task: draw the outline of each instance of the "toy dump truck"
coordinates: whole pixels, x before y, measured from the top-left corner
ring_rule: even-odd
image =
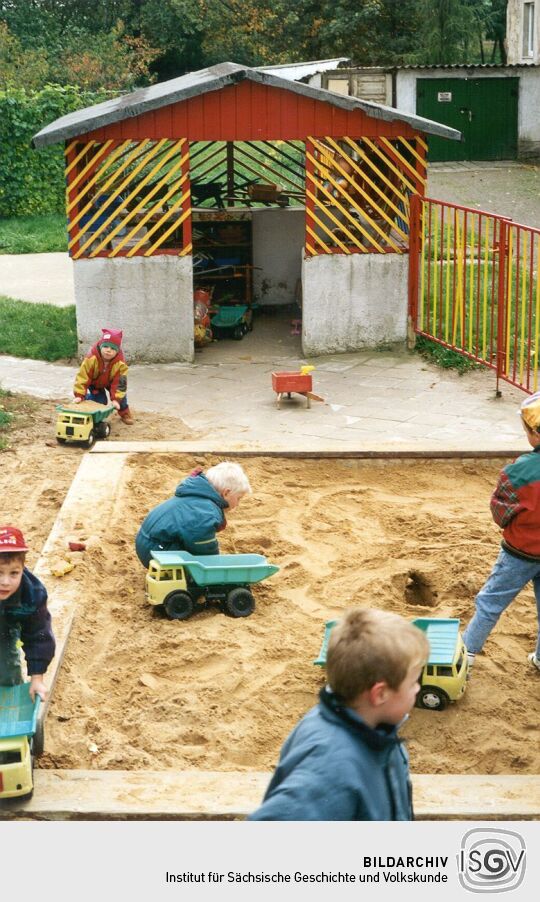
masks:
[[[33,771],[34,759],[43,753],[43,722],[38,718],[41,699],[37,696],[33,703],[29,694],[29,682],[12,687],[0,687],[0,799],[16,798],[30,798],[33,792]]]
[[[416,706],[432,710],[444,710],[450,702],[455,701],[461,697],[465,691],[468,668],[468,661],[466,649],[459,631],[459,619],[429,618],[419,618],[412,621],[414,625],[425,632],[430,646],[429,658],[422,672],[420,689],[416,699]],[[332,630],[338,621],[333,620],[326,622],[324,635],[319,654],[314,664],[325,667],[327,655],[329,638]]]
[[[151,605],[162,606],[169,619],[185,620],[195,612],[215,603],[226,613],[233,617],[248,617],[255,609],[255,601],[249,585],[262,581],[278,571],[280,567],[268,563],[262,554],[244,554],[193,556],[186,551],[153,551],[146,577],[146,597]]]
[[[115,408],[111,405],[103,405],[90,400],[86,400],[76,404],[64,405],[59,405],[55,408],[58,412],[56,426],[56,440],[61,444],[76,442],[84,444],[91,448],[97,439],[106,439],[110,433],[110,424],[105,421],[113,413]]]

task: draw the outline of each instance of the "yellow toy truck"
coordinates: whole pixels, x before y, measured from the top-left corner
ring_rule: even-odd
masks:
[[[110,424],[105,421],[115,409],[112,405],[103,405],[91,400],[86,400],[76,404],[57,406],[56,438],[58,443],[62,444],[75,442],[84,444],[90,449],[97,439],[107,439],[110,433]]]
[[[414,625],[425,632],[430,646],[430,654],[421,676],[421,686],[416,699],[416,706],[431,710],[444,710],[450,702],[458,700],[463,694],[466,687],[468,668],[467,652],[459,630],[459,619],[451,618],[418,618],[412,621]],[[327,651],[330,634],[337,621],[333,620],[326,623],[324,636],[319,655],[314,664],[322,666],[326,664]]]
[[[213,603],[217,603],[223,611],[233,617],[248,617],[255,609],[255,601],[249,586],[266,578],[279,570],[278,566],[269,564],[264,556],[259,554],[245,554],[194,556],[185,551],[153,551],[146,577],[146,597],[150,604],[162,607],[169,619],[186,620],[197,610],[201,610]]]
[[[38,717],[41,701],[38,695],[33,703],[29,694],[29,682],[12,687],[0,687],[0,800],[13,798],[28,799],[33,795],[33,773],[34,759],[43,753],[43,721]]]

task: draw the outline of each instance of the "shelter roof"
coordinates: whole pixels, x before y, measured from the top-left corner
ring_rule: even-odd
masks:
[[[407,123],[420,132],[436,135],[454,140],[461,140],[461,132],[436,122],[383,105],[317,88],[276,74],[280,69],[251,68],[230,62],[225,62],[180,77],[150,86],[63,116],[41,129],[33,138],[33,147],[40,148],[85,134],[99,128],[121,121],[210,92],[219,90],[246,80],[287,91],[348,111],[360,110],[370,117],[391,122],[399,121]]]

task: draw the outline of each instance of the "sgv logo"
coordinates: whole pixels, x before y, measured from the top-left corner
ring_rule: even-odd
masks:
[[[524,840],[519,834],[512,831],[483,828],[469,830],[463,837],[460,850],[457,857],[458,863],[459,881],[463,888],[471,892],[484,893],[499,893],[513,890],[521,884],[524,878],[526,865],[526,849]]]

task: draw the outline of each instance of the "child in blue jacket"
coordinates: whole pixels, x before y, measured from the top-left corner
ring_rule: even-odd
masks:
[[[396,732],[413,705],[419,688],[418,678],[430,652],[425,633],[400,616],[380,610],[356,608],[349,611],[331,632],[327,655],[327,674],[329,685],[321,690],[319,704],[305,715],[283,744],[278,765],[259,809],[250,816],[248,820],[295,821],[397,821],[413,819],[412,797],[407,753]]]
[[[201,468],[197,468],[177,486],[174,496],[156,507],[147,515],[136,536],[136,553],[142,564],[148,568],[152,550],[184,550],[194,555],[214,555],[220,553],[216,533],[226,527],[225,511],[235,509],[246,494],[252,493],[250,483],[241,466],[232,462],[225,461],[209,468],[204,474]]]
[[[18,644],[20,639],[25,656],[30,683],[29,692],[33,701],[37,693],[44,701],[48,691],[42,678],[55,654],[55,642],[51,627],[51,618],[47,606],[47,592],[41,581],[25,567],[25,557],[28,550],[21,530],[11,526],[0,526],[0,686],[14,686],[23,682]]]

